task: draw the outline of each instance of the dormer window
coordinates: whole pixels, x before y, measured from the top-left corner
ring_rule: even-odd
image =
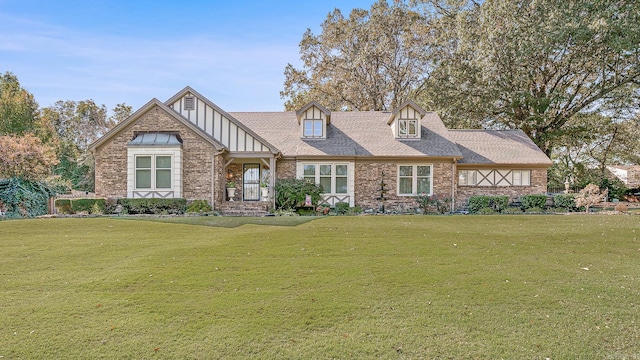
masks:
[[[418,120],[414,119],[398,119],[398,137],[413,138],[418,137]]]
[[[324,128],[324,121],[320,119],[303,119],[303,137],[308,138],[324,138],[323,126]]]
[[[326,139],[327,135],[326,129],[330,122],[331,115],[330,111],[314,101],[312,101],[296,112],[298,123],[301,128],[300,133],[302,139]]]
[[[426,115],[426,111],[412,101],[407,101],[392,112],[387,124],[391,126],[391,130],[395,138],[400,139],[421,139],[421,125],[420,120]]]

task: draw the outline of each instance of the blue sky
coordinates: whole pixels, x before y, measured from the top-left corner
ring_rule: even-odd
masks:
[[[200,1],[58,1],[0,0],[0,72],[10,71],[17,76],[22,86],[33,94],[41,107],[47,107],[59,100],[82,100],[91,99],[112,109],[116,104],[124,102],[136,109],[155,97],[163,102],[188,84],[227,111],[281,111],[284,105],[279,93],[283,88],[285,66],[290,62],[300,68],[298,44],[307,28],[318,34],[323,21],[334,8],[339,8],[346,17],[353,8],[370,8],[374,0],[297,1]]]

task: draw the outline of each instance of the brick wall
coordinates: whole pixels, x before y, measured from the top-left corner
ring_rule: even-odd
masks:
[[[531,186],[513,186],[509,187],[503,186],[458,186],[456,190],[456,209],[465,208],[468,204],[468,199],[474,195],[485,195],[489,196],[502,195],[507,195],[512,200],[523,195],[536,194],[545,194],[547,191],[547,169],[531,169]]]
[[[122,130],[109,141],[95,151],[96,167],[96,195],[100,197],[127,197],[127,143],[133,139],[135,132],[154,131],[174,132],[179,134],[183,141],[182,154],[183,158],[182,179],[183,190],[182,197],[189,199],[205,199],[211,202],[212,176],[212,157],[215,152],[215,148],[190,129],[176,120],[159,107],[153,107],[139,118]],[[219,184],[217,188],[223,190],[224,184],[222,170],[223,164],[222,155],[214,159],[217,176],[215,181]]]
[[[384,179],[386,193],[384,195],[385,199],[384,204],[386,210],[411,211],[417,207],[414,196],[397,196],[397,177],[398,163],[365,162],[360,161],[355,164],[355,204],[365,209],[378,209],[380,205],[380,183]],[[434,195],[446,198],[451,198],[451,187],[452,163],[448,162],[430,162],[433,166],[433,171],[432,178]]]

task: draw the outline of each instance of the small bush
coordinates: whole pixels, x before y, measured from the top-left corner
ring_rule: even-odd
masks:
[[[113,198],[109,198],[105,199],[105,206],[104,213],[107,214],[112,214],[116,213],[117,208],[118,204],[117,203],[117,199]]]
[[[620,212],[624,212],[624,213],[628,212],[629,209],[627,204],[621,203],[617,203],[615,207],[615,211]]]
[[[469,212],[472,213],[478,213],[481,209],[490,207],[489,201],[489,197],[487,196],[481,195],[477,195],[475,196],[471,196],[469,199]]]
[[[362,207],[356,205],[356,206],[353,207],[349,209],[349,214],[353,215],[360,214],[364,211],[363,210]]]
[[[554,196],[554,206],[557,208],[575,209],[576,207],[575,196],[574,194],[559,194]]]
[[[547,195],[541,194],[532,194],[530,195],[525,195],[521,197],[522,207],[526,210],[532,209],[534,208],[545,209],[546,207]]]
[[[336,214],[341,215],[347,214],[349,211],[349,203],[343,202],[339,202],[335,204],[335,208]]]
[[[55,202],[55,206],[59,214],[72,214],[71,200],[69,199],[56,199]]]
[[[209,204],[207,200],[195,200],[191,202],[191,203],[187,208],[186,212],[189,213],[204,213],[211,212],[213,208]]]
[[[310,195],[311,198],[312,206],[319,203],[323,190],[322,186],[311,183],[303,179],[283,179],[277,181],[275,185],[276,199],[276,207],[279,209],[293,209],[304,206],[306,197],[306,195]]]
[[[186,207],[186,199],[180,198],[165,199],[161,198],[135,199],[122,198],[117,201],[123,208],[123,213],[128,214],[183,214]]]

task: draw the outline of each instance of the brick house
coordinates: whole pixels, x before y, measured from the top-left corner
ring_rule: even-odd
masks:
[[[381,183],[385,184],[385,208],[410,210],[415,207],[414,195],[423,193],[451,199],[454,207],[463,206],[473,194],[508,195],[513,198],[526,194],[546,192],[547,177],[546,172],[552,161],[520,130],[448,130],[436,113],[426,111],[410,100],[392,111],[332,112],[314,101],[294,112],[227,112],[188,86],[165,102],[153,99],[90,146],[96,158],[96,195],[102,197],[121,198],[172,197],[208,200],[215,209],[224,212],[233,208],[260,209],[273,203],[273,185],[277,179],[302,178],[322,185],[325,191],[323,199],[332,206],[341,201],[367,209],[379,209]],[[235,195],[230,199],[225,188],[229,182],[234,183]],[[268,195],[261,195],[260,180],[268,181]]]

